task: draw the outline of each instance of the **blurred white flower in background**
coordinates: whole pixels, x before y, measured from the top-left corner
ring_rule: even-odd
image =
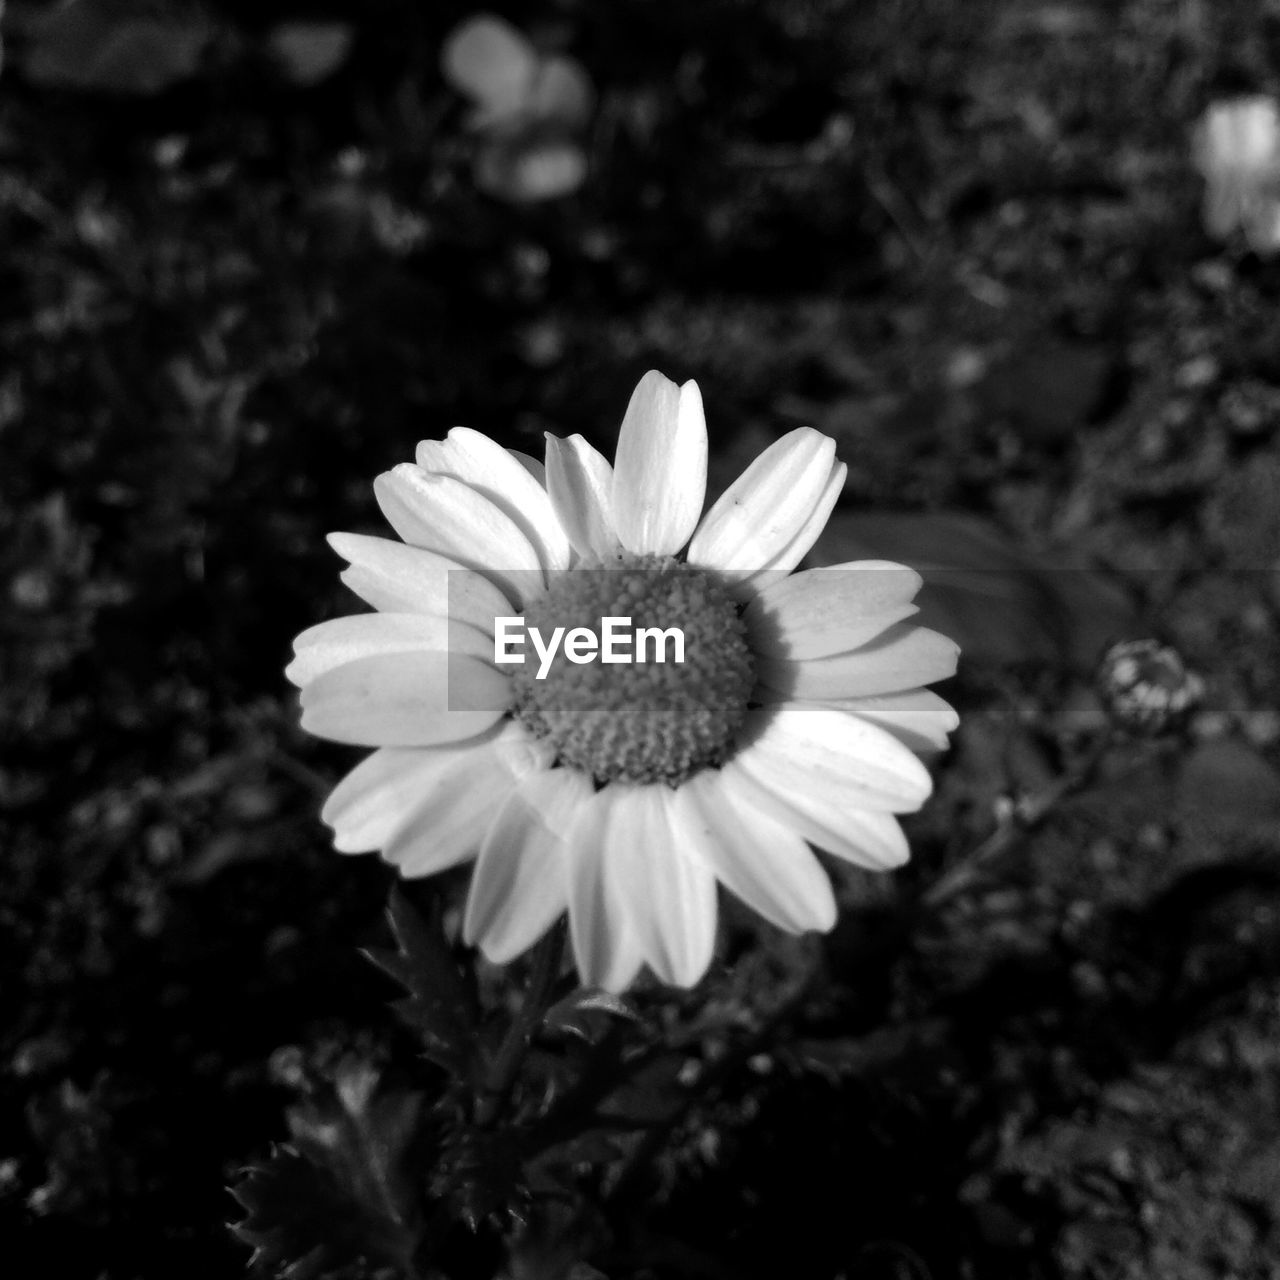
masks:
[[[1198,122],[1194,134],[1194,159],[1206,182],[1203,213],[1206,230],[1217,239],[1228,240],[1239,228],[1254,251],[1266,255],[1280,248],[1280,105],[1268,95],[1254,95],[1212,102]]]
[[[581,138],[593,112],[595,96],[589,77],[578,62],[566,56],[541,54],[520,31],[496,16],[481,13],[460,24],[446,39],[441,55],[441,71],[450,85],[473,103],[466,126],[476,134],[475,179],[479,188],[499,198],[521,203],[553,198],[573,193],[585,178],[587,162]]]

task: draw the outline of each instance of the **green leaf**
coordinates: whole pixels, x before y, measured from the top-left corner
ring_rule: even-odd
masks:
[[[947,635],[961,645],[962,663],[1001,665],[1023,662],[1060,662],[1090,671],[1106,643],[1132,633],[1135,611],[1120,586],[1089,567],[1056,562],[1028,551],[992,523],[964,513],[934,513],[861,514],[839,513],[831,519],[813,554],[812,563],[826,565],[861,559],[897,560],[920,572],[926,583],[917,600],[921,613],[913,620]]]
[[[1180,761],[1171,807],[1187,834],[1202,837],[1237,836],[1280,844],[1280,774],[1250,746],[1237,740],[1226,738],[1202,742]]]
[[[287,1146],[279,1146],[267,1161],[247,1167],[230,1192],[247,1211],[245,1217],[229,1227],[236,1238],[253,1250],[249,1268],[255,1273],[279,1276],[284,1280],[335,1280],[344,1275],[376,1274],[365,1266],[366,1244],[363,1216],[330,1176]]]
[[[517,1134],[507,1126],[484,1130],[464,1125],[451,1135],[433,1171],[431,1190],[434,1195],[447,1200],[453,1213],[474,1232],[488,1221],[500,1229],[509,1225],[510,1215],[527,1213],[528,1192]]]
[[[576,1037],[590,1043],[596,1043],[609,1027],[611,1018],[622,1018],[634,1022],[637,1018],[635,1011],[620,996],[595,988],[579,988],[551,1007],[544,1016],[543,1025],[545,1030],[563,1035]]]
[[[395,1011],[420,1038],[426,1056],[454,1076],[470,1074],[478,1043],[478,1009],[442,934],[438,910],[430,925],[413,909],[398,886],[393,888],[388,903],[388,919],[399,950],[366,950],[367,958],[407,989],[409,997],[393,1004]]]
[[[354,1056],[338,1063],[330,1089],[291,1109],[287,1116],[292,1142],[277,1149],[265,1164],[251,1166],[232,1192],[249,1213],[231,1228],[235,1236],[255,1250],[251,1264],[256,1269],[274,1268],[290,1280],[319,1280],[353,1264],[371,1263],[390,1268],[392,1276],[411,1275],[411,1262],[421,1238],[421,1218],[416,1191],[422,1178],[409,1159],[419,1133],[423,1096],[405,1090],[381,1090],[378,1068]]]

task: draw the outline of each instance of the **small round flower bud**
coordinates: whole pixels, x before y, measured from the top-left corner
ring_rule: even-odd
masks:
[[[1153,639],[1122,641],[1110,647],[1103,656],[1097,675],[1098,688],[1109,715],[1118,726],[1134,732],[1153,734],[1163,732],[1183,717],[1201,698],[1204,686],[1200,677],[1189,671],[1177,651]]]

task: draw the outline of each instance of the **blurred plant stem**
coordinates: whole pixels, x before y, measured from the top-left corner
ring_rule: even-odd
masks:
[[[973,885],[991,865],[1016,844],[1020,837],[1036,829],[1067,799],[1087,789],[1096,778],[1101,764],[1118,739],[1115,730],[1109,727],[1071,770],[1037,792],[1006,801],[997,811],[995,829],[935,882],[920,900],[921,915],[932,914]]]

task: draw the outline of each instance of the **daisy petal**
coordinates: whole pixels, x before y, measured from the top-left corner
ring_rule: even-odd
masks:
[[[933,788],[928,770],[910,750],[881,727],[828,707],[789,704],[755,714],[754,737],[735,757],[775,794],[828,800],[839,809],[905,812],[917,810]]]
[[[335,741],[367,746],[428,746],[475,737],[501,717],[511,699],[510,680],[489,665],[469,656],[434,652],[378,654],[358,659],[316,676],[301,693],[302,727],[312,734]]]
[[[451,763],[455,757],[451,749],[422,749],[382,748],[372,753],[342,779],[327,799],[321,811],[321,820],[334,829],[334,845],[339,851],[353,853],[373,851],[381,847],[395,829],[420,803],[428,781],[441,768]]]
[[[869,870],[885,870],[900,866],[908,860],[909,850],[900,826],[892,814],[850,808],[830,793],[816,788],[800,789],[780,785],[748,748],[725,767],[723,773],[733,775],[733,784],[751,795],[751,804],[782,825],[794,828],[804,839],[821,849]]]
[[[295,658],[285,671],[286,677],[300,687],[327,671],[354,660],[379,654],[421,651],[451,652],[493,662],[494,642],[475,627],[445,617],[413,613],[374,613],[339,618],[321,623],[302,632],[294,641]]]
[[[645,375],[631,397],[619,434],[610,502],[618,538],[626,549],[637,554],[673,555],[685,545],[696,527],[705,496],[708,444],[701,397],[695,382],[687,382],[680,386],[653,370]]]
[[[569,561],[569,544],[546,491],[513,454],[479,432],[459,427],[450,431],[445,441],[423,441],[417,447],[416,462],[426,473],[450,476],[465,483],[488,499],[513,521],[538,552],[544,567],[554,569],[566,568]]]
[[[810,428],[797,428],[768,447],[723,494],[702,520],[689,547],[689,562],[731,575],[749,573],[771,565],[775,556],[785,549],[802,529],[822,495],[831,472],[835,454],[835,441]]]
[[[561,831],[567,829],[575,809],[591,797],[592,789],[587,776],[572,770],[558,769],[529,773],[498,814],[481,847],[468,896],[462,936],[469,943],[477,942],[493,963],[506,964],[532,946],[567,907],[565,860]]]
[[[423,748],[381,748],[372,753],[341,780],[327,798],[320,814],[322,821],[334,829],[334,847],[344,853],[369,852],[380,848],[428,801],[439,775],[454,767],[462,754],[487,748],[497,737],[523,733],[513,722],[506,722],[489,734],[465,743]]]
[[[810,551],[822,533],[843,490],[847,473],[847,466],[843,463],[837,463],[832,468],[824,488],[810,514],[793,539],[760,570],[743,578],[744,583],[752,583],[763,573],[794,569]]]
[[[491,630],[494,618],[511,614],[512,604],[492,582],[473,570],[443,556],[388,539],[359,534],[335,533],[327,538],[334,550],[351,564],[341,575],[342,582],[365,602],[382,611],[448,615],[483,629]]]
[[[706,865],[688,854],[675,843],[670,812],[672,792],[664,786],[628,786],[615,784],[609,788],[610,812],[606,835],[609,850],[606,871],[611,880],[614,898],[636,936],[642,955],[662,982],[690,987],[700,979],[709,965],[715,941],[716,915],[715,876]]]
[[[560,439],[546,433],[547,483],[550,499],[574,549],[582,556],[608,556],[620,549],[613,529],[611,511],[612,469],[607,460],[580,435]]]
[[[402,464],[374,480],[375,496],[384,515],[405,543],[444,555],[492,579],[513,602],[522,603],[545,585],[539,553],[522,531],[499,506],[464,482],[449,476],[430,475],[413,464]]]
[[[504,733],[474,749],[457,751],[454,764],[436,773],[418,811],[395,831],[383,848],[383,858],[407,877],[427,876],[467,860],[477,852],[505,802],[525,776],[548,765],[547,752],[522,732]]]
[[[862,561],[811,570],[755,584],[757,594],[743,615],[752,630],[754,650],[771,656],[799,660],[823,657],[857,648],[918,610],[910,603],[922,584],[919,574],[903,566],[883,561]]]
[[[862,717],[882,726],[916,753],[944,750],[948,744],[948,735],[958,727],[959,717],[951,706],[930,690],[917,689],[873,697],[829,701],[822,704]]]
[[[529,455],[517,450],[508,450],[509,455],[518,462],[533,478],[542,488],[546,489],[546,469],[543,462]]]
[[[608,964],[598,984],[604,990],[617,993],[626,989],[636,980],[644,961],[637,937],[631,930],[626,920],[622,919],[618,923],[615,935],[611,940]]]
[[[857,649],[827,657],[796,661],[774,658],[762,658],[756,669],[761,683],[788,700],[826,701],[900,692],[947,678],[955,673],[959,649],[953,641],[935,631],[910,624],[894,624],[872,642]]]
[[[672,824],[679,845],[701,860],[734,895],[780,928],[792,932],[830,929],[836,919],[836,906],[829,879],[802,838],[794,830],[779,823],[750,804],[750,793],[722,772],[703,771],[673,793],[671,800]]]
[[[846,816],[844,833],[848,843],[842,848],[823,846],[829,852],[863,868],[875,871],[892,869],[902,866],[909,860],[910,849],[899,819],[893,814],[865,811],[855,811]]]
[[[602,844],[609,816],[609,788],[592,796],[580,807],[564,840],[568,878],[570,934],[577,968],[583,984],[617,992],[630,984],[644,961],[638,941],[612,891],[606,872],[606,860],[611,852]]]

